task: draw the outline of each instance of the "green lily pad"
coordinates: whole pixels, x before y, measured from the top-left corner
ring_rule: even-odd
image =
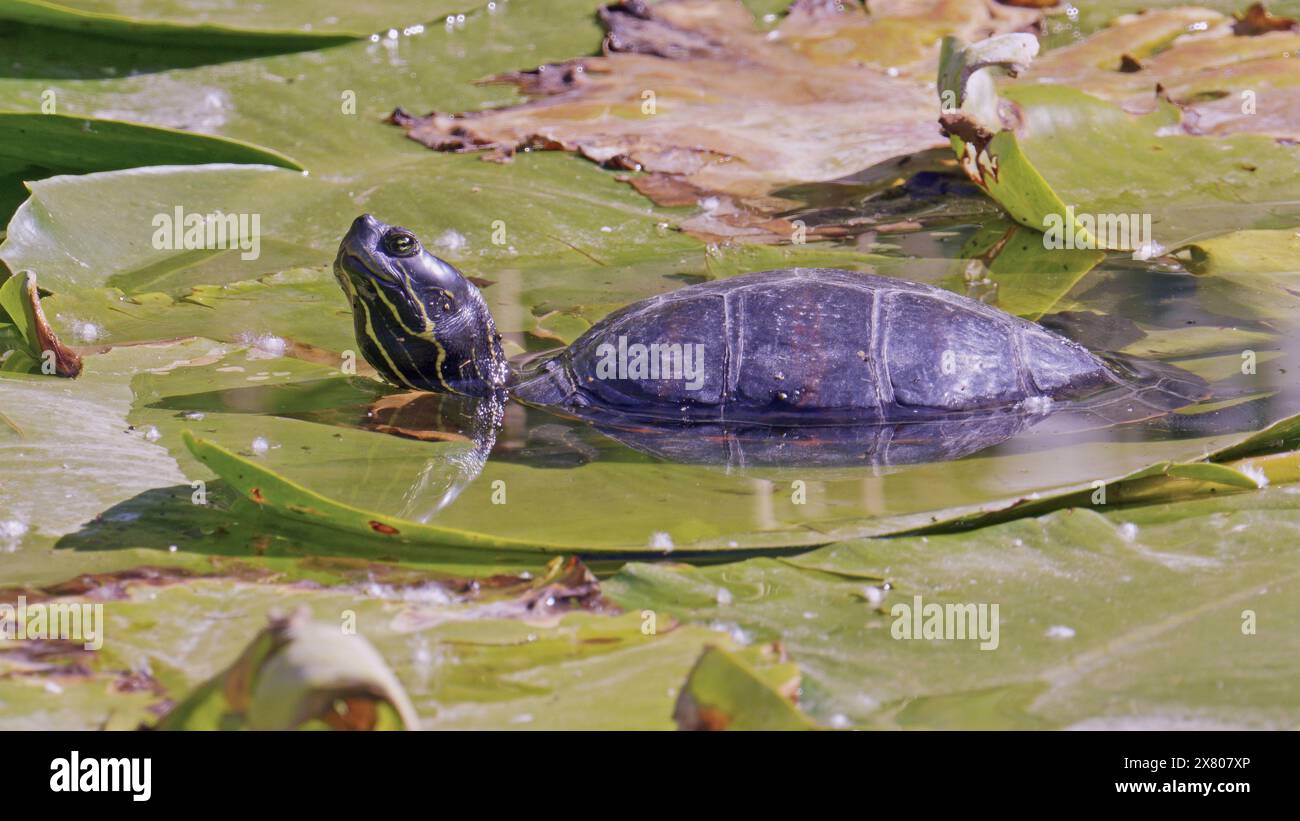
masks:
[[[797,667],[785,662],[759,671],[744,656],[709,646],[694,666],[678,698],[675,715],[679,728],[697,730],[811,730],[815,725],[794,706],[787,692],[797,690],[799,682]],[[752,648],[761,651],[747,654],[753,659],[763,661],[763,648]]]
[[[303,170],[295,161],[277,152],[239,141],[120,121],[63,115],[0,111],[0,159],[16,160],[66,172],[92,172],[142,166],[212,163],[248,163]]]
[[[1019,85],[1003,89],[1000,102],[989,80],[957,88],[962,66],[981,67],[989,60],[981,52],[950,45],[940,76],[940,90],[954,95],[957,106],[946,125],[966,172],[1023,225],[1046,233],[1043,241],[1064,248],[1111,248],[1134,251],[1145,258],[1204,236],[1236,230],[1295,224],[1300,183],[1290,171],[1300,156],[1294,146],[1251,135],[1222,138],[1164,135],[1162,130],[1179,120],[1175,106],[1161,103],[1150,115],[1134,116],[1109,103],[1064,85]],[[988,67],[967,75],[985,79]]]
[[[281,2],[273,4],[223,8],[192,0],[144,3],[134,0],[12,0],[0,14],[0,19],[65,29],[87,34],[127,39],[165,39],[178,44],[199,43],[210,45],[214,39],[230,47],[272,45],[320,48],[389,28],[432,22],[464,8],[448,2],[434,3],[411,1],[384,4],[383,9],[372,9],[336,0],[324,2]]]
[[[0,697],[9,707],[2,722],[7,727],[39,726],[132,728],[156,723],[159,708],[170,709],[164,727],[298,726],[305,715],[327,716],[329,726],[412,725],[412,712],[424,728],[672,728],[674,701],[694,661],[711,645],[730,652],[740,649],[727,632],[679,623],[652,611],[620,613],[606,602],[593,612],[575,598],[600,595],[588,573],[579,590],[570,571],[539,573],[535,582],[497,576],[458,579],[364,562],[339,567],[346,579],[317,583],[292,582],[311,567],[310,560],[302,560],[289,578],[228,562],[223,573],[188,573],[147,568],[53,586],[64,603],[87,601],[89,589],[104,606],[105,643],[101,651],[35,646],[0,647]],[[312,620],[279,649],[265,627],[269,616],[299,607],[309,609]],[[338,704],[328,695],[341,695],[349,710],[328,709]]]
[[[681,618],[730,625],[737,634],[757,642],[779,638],[803,675],[801,706],[822,725],[879,728],[1278,728],[1294,726],[1300,711],[1290,664],[1298,640],[1291,629],[1300,573],[1293,551],[1277,550],[1277,533],[1297,526],[1296,495],[1272,488],[1261,493],[1162,505],[1104,515],[1088,510],[1064,511],[960,534],[847,542],[789,559],[758,558],[716,567],[631,563],[605,585],[610,595],[628,608],[654,608]],[[939,633],[939,640],[907,639],[917,596],[921,607],[985,605],[985,632]],[[998,608],[996,638],[988,618]]]

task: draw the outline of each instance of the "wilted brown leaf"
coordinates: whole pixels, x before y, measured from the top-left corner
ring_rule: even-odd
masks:
[[[800,0],[774,32],[758,32],[748,11],[737,0],[666,0],[662,3],[626,2],[605,7],[598,13],[608,32],[601,55],[494,77],[488,81],[511,83],[536,99],[521,105],[462,114],[434,113],[418,118],[398,109],[390,118],[417,141],[440,151],[489,151],[488,158],[505,161],[518,150],[567,150],[609,167],[648,172],[649,176],[628,178],[638,190],[665,206],[706,202],[706,217],[683,226],[692,233],[712,238],[764,241],[790,237],[791,225],[772,216],[795,204],[772,193],[789,185],[831,180],[945,144],[936,123],[937,103],[932,86],[940,37],[953,33],[970,40],[1032,25],[1040,14],[985,1],[872,2],[870,14],[859,3]]]

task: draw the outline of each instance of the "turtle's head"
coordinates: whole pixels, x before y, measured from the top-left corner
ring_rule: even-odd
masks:
[[[507,368],[493,319],[478,289],[451,265],[428,252],[411,231],[384,223],[367,214],[357,218],[341,242],[335,264],[335,274],[350,302],[359,346],[366,360],[393,384],[414,389],[481,396],[505,385]]]

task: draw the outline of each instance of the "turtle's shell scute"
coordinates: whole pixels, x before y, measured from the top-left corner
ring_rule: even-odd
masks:
[[[785,269],[750,274],[688,287],[631,305],[605,317],[548,366],[566,374],[564,395],[549,394],[543,403],[582,409],[584,416],[604,410],[656,418],[748,420],[768,424],[840,421],[941,419],[968,412],[1006,409],[1033,397],[1066,398],[1085,395],[1119,382],[1102,360],[1078,345],[1030,323],[970,299],[927,285],[834,269]],[[694,383],[666,366],[652,376],[643,368],[612,372],[610,363],[637,351],[637,345],[659,351],[699,353]]]

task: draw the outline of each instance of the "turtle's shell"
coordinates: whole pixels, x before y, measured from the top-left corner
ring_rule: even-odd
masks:
[[[521,400],[590,418],[614,413],[631,418],[748,421],[777,425],[816,422],[904,421],[947,418],[1019,408],[1039,409],[1053,400],[1082,398],[1125,383],[1107,363],[1084,348],[1037,325],[975,301],[932,286],[835,269],[818,268],[765,271],[684,288],[630,305],[606,317],[562,352],[516,384],[515,393]]]

